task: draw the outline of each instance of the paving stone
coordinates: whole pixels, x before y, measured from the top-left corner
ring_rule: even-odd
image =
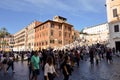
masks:
[[[103,60],[98,64],[100,65],[93,64],[95,65],[91,65],[89,61],[80,61],[80,68],[77,68],[75,65],[74,70],[71,76],[70,75],[70,80],[120,80],[120,58],[116,57],[114,57],[114,59],[112,60],[114,60],[113,64],[109,64],[105,61],[107,60]],[[10,71],[6,74],[5,75],[1,69],[0,74],[0,80],[29,80],[28,77],[28,66],[26,61],[24,62],[19,62],[21,61],[17,62],[14,63],[15,67],[15,73],[12,73],[11,69],[8,70]],[[38,77],[39,79],[37,80],[44,80],[43,73],[41,70],[39,77]],[[60,72],[59,76],[60,74],[59,78],[55,78],[55,80],[63,80],[63,76]]]

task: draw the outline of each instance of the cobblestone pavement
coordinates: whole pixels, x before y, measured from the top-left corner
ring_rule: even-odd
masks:
[[[75,65],[74,69],[74,73],[73,71],[72,76],[70,76],[70,80],[120,80],[120,58],[116,57],[114,57],[113,60],[113,64],[109,64],[104,60],[103,60],[98,64],[100,65],[92,65],[89,63],[89,59],[88,61],[80,61],[80,66],[78,69]],[[20,62],[16,62],[14,63],[15,65],[15,73],[12,73],[11,68],[7,74],[3,74],[3,71],[0,71],[0,80],[28,80],[28,68],[27,63],[26,61],[22,63],[23,62],[18,61]],[[41,70],[41,72],[38,78],[40,78],[37,80],[44,80],[43,77],[43,73]],[[60,75],[59,78],[55,78],[55,80],[63,80],[63,77],[61,73],[58,75]]]

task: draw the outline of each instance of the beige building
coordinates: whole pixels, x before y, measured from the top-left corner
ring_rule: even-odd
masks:
[[[0,50],[7,51],[9,51],[9,38],[11,37],[6,36],[8,37],[3,38],[5,39],[0,38]]]
[[[91,44],[102,43],[108,43],[109,37],[109,28],[108,23],[102,23],[104,24],[100,24],[95,26],[88,27],[83,29],[83,34],[79,34],[82,35],[79,37],[81,37],[83,41],[81,41],[85,43],[83,44],[93,45]]]
[[[108,22],[116,22],[120,21],[120,0],[106,0],[106,4],[107,12],[107,16]]]
[[[27,30],[27,50],[32,51],[30,50],[34,50],[34,47],[35,43],[34,45],[35,41],[35,29],[33,29],[41,23],[42,22],[35,21],[33,22],[32,23],[28,25]]]
[[[14,34],[14,39],[15,43],[14,46],[13,51],[25,51],[27,48],[27,42],[26,44],[27,40],[26,41],[27,33],[27,28],[25,28],[23,29],[18,32]]]
[[[110,45],[108,45],[112,48],[115,47],[117,52],[119,50],[120,52],[120,0],[106,0],[107,15],[109,25],[110,37],[109,35],[110,40],[109,41]]]
[[[25,51],[34,50],[34,42],[35,36],[35,32],[34,28],[40,24],[42,22],[35,21],[30,24],[25,28],[14,34],[14,40],[15,42],[13,50],[16,51]]]
[[[14,43],[14,36],[12,35],[10,35],[8,45],[9,43],[9,51],[13,51]]]

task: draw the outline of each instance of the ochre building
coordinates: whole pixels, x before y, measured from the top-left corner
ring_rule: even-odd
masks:
[[[74,32],[73,25],[70,24],[66,22],[67,20],[66,18],[59,16],[55,16],[53,20],[48,20],[44,22],[36,27],[35,28],[35,47],[34,45],[35,50],[38,50],[50,48],[55,48],[57,49],[63,47],[65,45],[72,43],[74,40]]]

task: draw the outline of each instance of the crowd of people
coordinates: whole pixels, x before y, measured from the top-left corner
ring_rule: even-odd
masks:
[[[40,73],[40,68],[42,68],[42,70],[44,73],[44,80],[54,80],[55,77],[59,77],[59,73],[60,71],[63,75],[63,80],[69,80],[69,76],[72,75],[73,70],[74,72],[74,68],[76,65],[78,69],[80,66],[80,61],[88,61],[92,64],[91,65],[95,64],[98,65],[101,60],[105,59],[108,64],[114,63],[113,62],[112,56],[115,55],[116,51],[115,53],[114,47],[113,49],[109,48],[104,45],[98,44],[95,45],[89,46],[77,47],[70,49],[59,50],[55,50],[50,48],[51,49],[45,49],[37,51],[33,51],[29,52],[30,51],[24,52],[20,52],[16,54],[19,54],[21,56],[21,60],[24,61],[24,55],[26,55],[28,59],[29,75],[29,80],[37,80],[37,78]],[[16,58],[14,54],[16,52],[0,52],[0,69],[3,69],[5,74],[7,73],[10,66],[14,74],[14,63],[16,60],[17,62],[19,57],[17,56]]]
[[[6,73],[7,73],[10,67],[11,67],[13,74],[14,72],[14,62],[15,58],[13,53],[11,52],[7,53],[9,52],[2,53],[4,52],[0,52],[0,70],[3,69],[5,74]]]

